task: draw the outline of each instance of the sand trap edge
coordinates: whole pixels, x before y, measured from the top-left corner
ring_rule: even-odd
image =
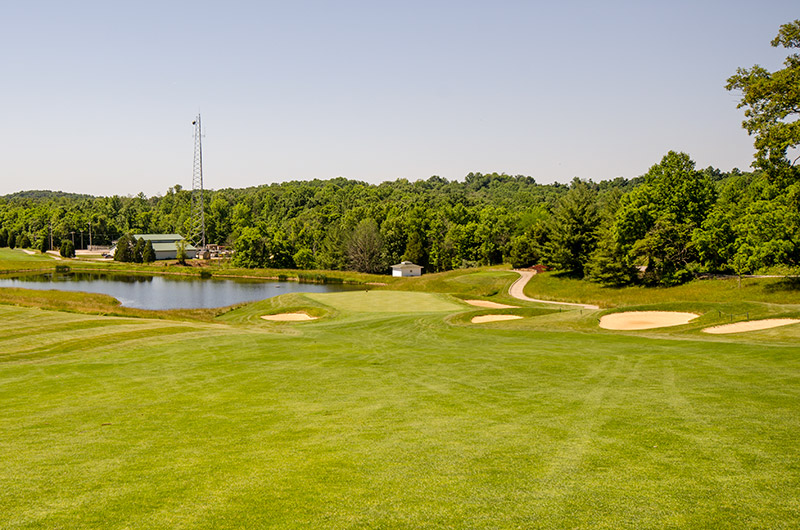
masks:
[[[702,332],[710,334],[727,334],[740,333],[770,329],[800,323],[799,319],[782,318],[784,319],[771,319],[753,320],[715,326],[703,329]]]
[[[472,318],[470,323],[476,324],[494,322],[522,319],[524,317],[517,315],[481,315]]]
[[[630,331],[654,329],[684,325],[701,316],[695,313],[666,311],[629,311],[627,312],[612,313],[601,317],[598,325],[603,329],[618,331]]]
[[[265,320],[271,321],[288,322],[296,322],[317,320],[319,318],[310,315],[304,312],[293,312],[291,313],[283,313],[267,315],[262,315],[261,318]]]
[[[492,309],[506,309],[519,308],[519,306],[510,305],[494,302],[483,300],[478,300],[471,299],[467,300],[462,300],[467,304],[478,307]]]

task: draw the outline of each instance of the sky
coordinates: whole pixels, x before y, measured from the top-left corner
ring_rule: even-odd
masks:
[[[468,1],[226,1],[25,1],[0,5],[0,194],[36,188],[102,195],[162,195],[174,184],[192,188],[193,118],[202,113],[204,178],[206,189],[237,188],[293,180],[342,177],[375,183],[403,178],[413,181],[436,175],[454,180],[473,172],[534,176],[539,183],[568,182],[574,177],[597,180],[641,175],[670,150],[687,152],[700,167],[749,169],[753,156],[752,140],[742,128],[737,94],[724,90],[725,80],[739,68],[759,64],[771,70],[780,68],[788,50],[769,46],[780,25],[800,17],[796,0],[790,1]]]

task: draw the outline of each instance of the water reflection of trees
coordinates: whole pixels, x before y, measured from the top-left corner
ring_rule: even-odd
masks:
[[[60,273],[39,275],[42,279],[37,279],[33,281],[50,281],[57,282],[106,281],[126,283],[132,284],[137,283],[149,283],[153,281],[154,276],[140,275],[111,274],[88,272],[72,272],[68,273]]]

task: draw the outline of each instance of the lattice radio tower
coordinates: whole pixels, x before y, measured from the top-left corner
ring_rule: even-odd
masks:
[[[191,233],[189,239],[194,246],[199,249],[206,249],[206,240],[204,216],[203,180],[202,157],[202,140],[201,117],[199,113],[196,118],[192,123],[195,127],[194,136],[194,153],[193,172],[192,195],[192,216]]]

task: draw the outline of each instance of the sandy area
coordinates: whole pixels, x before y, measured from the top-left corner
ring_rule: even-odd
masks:
[[[630,312],[616,313],[603,316],[600,320],[599,326],[604,329],[615,330],[641,330],[683,325],[700,316],[694,313],[678,312],[656,311],[638,311],[636,312]]]
[[[513,306],[489,301],[481,300],[464,300],[465,303],[475,306],[484,308],[497,309],[503,309],[516,308],[519,306]]]
[[[285,313],[269,315],[264,315],[260,317],[265,320],[274,321],[305,321],[314,320],[318,319],[303,312],[296,312],[292,313]]]
[[[472,318],[471,323],[484,323],[500,321],[514,320],[524,318],[517,315],[483,315]]]
[[[722,334],[737,333],[760,330],[800,323],[800,320],[796,319],[782,318],[784,319],[769,319],[746,321],[711,327],[703,329],[703,332],[711,334]]]

